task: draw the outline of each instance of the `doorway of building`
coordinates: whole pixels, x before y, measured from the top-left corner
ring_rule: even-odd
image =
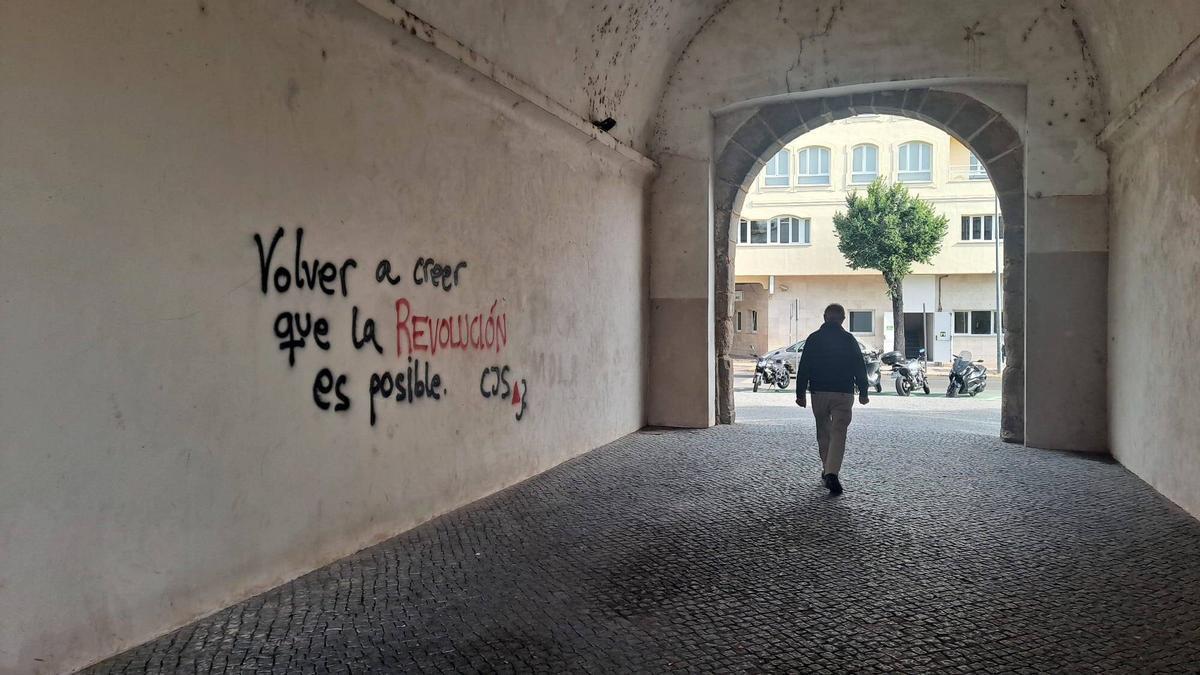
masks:
[[[917,358],[921,349],[928,349],[926,342],[927,334],[927,314],[907,312],[904,315],[904,334],[906,353],[906,358]]]

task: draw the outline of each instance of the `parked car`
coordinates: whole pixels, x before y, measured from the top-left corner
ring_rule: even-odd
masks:
[[[768,362],[778,360],[782,361],[790,373],[794,375],[798,366],[806,340],[802,340],[789,346],[773,350],[759,357],[759,362]],[[861,342],[857,341],[865,359],[870,359],[878,355],[878,351]]]

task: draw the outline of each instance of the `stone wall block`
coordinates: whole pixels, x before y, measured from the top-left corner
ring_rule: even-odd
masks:
[[[990,108],[974,100],[969,100],[947,124],[950,133],[964,141],[970,138],[978,132],[987,124],[996,117],[997,113]]]
[[[1006,123],[991,123],[970,140],[969,146],[980,160],[987,163],[1004,153],[1021,144],[1022,140],[1013,127]]]
[[[885,114],[900,114],[907,94],[906,90],[894,90],[878,92],[873,96],[873,101],[872,106],[878,113]]]
[[[851,96],[851,106],[854,110],[856,114],[875,114],[874,102],[875,96],[873,93],[860,93]]]
[[[831,117],[828,111],[825,107],[823,100],[819,99],[798,100],[795,105],[798,112],[809,130],[815,128],[821,124],[830,121]]]
[[[769,158],[772,154],[771,150],[777,146],[776,151],[782,148],[783,144],[779,142],[776,135],[759,115],[754,115],[734,133],[732,141],[751,154],[762,159]]]
[[[935,90],[931,90],[915,115],[937,126],[944,126],[951,120],[968,99],[960,94]]]
[[[993,186],[997,193],[1019,192],[1024,190],[1024,166],[1023,155],[1020,149],[1011,152],[998,159],[987,163],[987,170]]]
[[[787,102],[768,105],[759,110],[757,115],[761,120],[771,131],[777,139],[785,138],[803,124],[804,120],[796,106],[793,102]]]
[[[718,158],[715,168],[715,174],[717,178],[731,184],[742,185],[750,177],[756,174],[766,165],[753,155],[735,143],[729,143],[723,150]]]
[[[842,96],[830,97],[823,99],[832,119],[835,120],[844,119],[850,117],[854,114],[852,108],[852,96]]]

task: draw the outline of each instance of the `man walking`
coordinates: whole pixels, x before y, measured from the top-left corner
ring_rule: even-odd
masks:
[[[865,406],[869,401],[865,364],[857,339],[841,327],[846,318],[845,308],[839,304],[830,304],[824,311],[824,325],[806,339],[796,375],[796,389],[797,405],[806,407],[806,391],[812,390],[812,409],[816,422],[816,429],[820,456],[823,466],[822,480],[832,496],[840,495],[843,491],[838,475],[842,463],[848,427],[852,419],[853,393],[856,384],[859,392],[859,402]]]

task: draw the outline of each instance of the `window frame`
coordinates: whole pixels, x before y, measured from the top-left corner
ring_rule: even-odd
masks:
[[[742,332],[742,310],[738,310],[734,313],[736,314],[735,325],[735,332],[740,333]]]
[[[762,188],[774,190],[777,189],[786,189],[790,187],[792,183],[791,173],[790,168],[792,163],[791,152],[788,148],[783,148],[768,160],[763,170],[763,175],[761,183]],[[782,174],[779,173],[778,161],[781,156],[783,157],[787,166],[785,166]],[[783,178],[782,184],[770,184],[771,179],[778,179]]]
[[[875,335],[875,310],[847,310],[847,324],[848,332],[854,335]],[[870,331],[857,331],[853,330],[853,323],[852,319],[854,314],[869,314]]]
[[[925,141],[917,140],[911,140],[898,145],[896,149],[896,182],[908,184],[928,184],[934,182],[934,151],[933,144]],[[916,170],[903,168],[901,162],[909,158],[911,152],[910,148],[922,148],[928,148],[928,160],[926,168]],[[915,178],[911,174],[919,174]],[[905,174],[910,174],[906,178]],[[920,157],[918,152],[918,161]]]
[[[753,219],[739,218],[738,235],[736,246],[811,246],[811,218],[795,216],[790,214],[782,214],[766,219]],[[763,242],[752,242],[753,228],[752,223],[765,223],[765,235],[767,240]],[[785,218],[796,222],[789,224],[788,229],[788,242],[781,242],[782,225]],[[798,233],[803,235],[803,241],[797,241],[792,235]]]
[[[852,147],[850,153],[850,162],[849,183],[852,185],[868,185],[875,180],[880,177],[879,164],[879,146],[871,143],[861,143]],[[870,179],[866,180],[858,178],[858,176],[865,176],[869,172],[857,170],[858,151],[867,149],[874,150],[874,155],[873,170],[870,174]]]
[[[961,216],[960,241],[964,243],[992,243],[998,240],[1003,241],[1003,218],[1001,214],[998,221],[992,222],[996,214],[971,214]],[[977,238],[973,236],[975,219],[979,219],[979,226],[981,235],[987,231],[987,226],[991,226],[993,237],[989,238],[983,237]],[[972,222],[968,230],[967,221]],[[972,236],[962,236],[968,233]]]
[[[969,152],[968,170],[967,174],[968,180],[976,181],[979,180],[989,180],[989,176],[986,167],[973,152]]]
[[[829,147],[814,145],[799,149],[796,153],[796,163],[797,167],[795,184],[799,187],[814,188],[830,187],[832,183],[831,177],[832,161],[832,154]],[[808,158],[810,151],[817,151],[818,162],[817,160],[818,170],[821,169],[821,159],[824,158],[824,173],[807,173],[810,163],[801,158]],[[806,177],[824,178],[824,182],[803,182]]]
[[[952,335],[958,337],[996,337],[997,318],[995,310],[954,310],[952,321]],[[989,315],[989,330],[992,332],[982,333],[977,333],[973,331],[974,319],[974,314],[985,314]],[[966,314],[966,326],[967,332],[959,332],[958,318],[960,314]]]
[[[757,310],[750,310],[751,320],[750,332],[757,335],[758,329],[758,314]]]

